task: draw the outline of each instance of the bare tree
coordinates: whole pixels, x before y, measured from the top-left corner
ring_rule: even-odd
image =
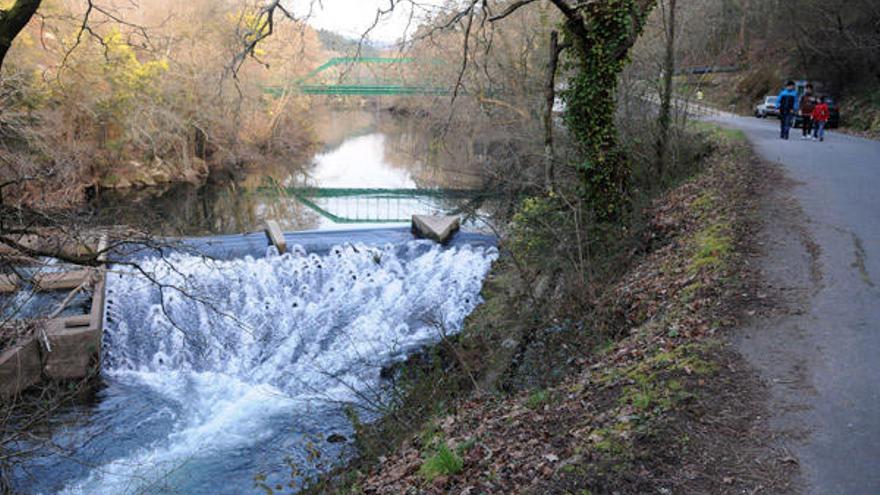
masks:
[[[590,207],[594,208],[600,221],[610,220],[620,215],[624,207],[630,169],[618,145],[614,119],[617,78],[626,62],[631,48],[641,33],[647,16],[654,6],[655,0],[572,1],[568,0],[519,0],[507,2],[484,0],[469,0],[451,9],[422,36],[432,36],[436,31],[459,30],[462,34],[462,61],[452,93],[453,102],[460,93],[461,83],[468,67],[473,61],[472,43],[484,37],[488,26],[505,20],[521,9],[539,3],[551,4],[562,18],[564,45],[568,45],[573,68],[567,89],[563,95],[566,104],[565,119],[581,157],[575,168],[578,172],[580,189]],[[418,2],[411,0],[395,0],[377,15],[383,15],[404,4],[416,7]],[[550,171],[548,167],[544,182]]]
[[[662,87],[660,103],[659,130],[657,141],[657,147],[656,170],[658,178],[662,179],[667,157],[669,139],[672,114],[673,80],[675,69],[676,0],[668,0],[668,10],[661,0],[663,22],[666,41],[664,63],[662,75]]]
[[[556,158],[554,149],[553,130],[555,125],[553,115],[556,97],[556,80],[559,58],[562,51],[571,45],[560,44],[558,40],[558,31],[552,31],[550,37],[547,66],[545,80],[545,106],[543,118],[544,124],[545,181],[547,190],[551,192],[555,191],[555,173],[554,166]]]

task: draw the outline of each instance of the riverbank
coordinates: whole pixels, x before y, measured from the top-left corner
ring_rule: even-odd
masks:
[[[470,157],[431,152],[438,136],[416,119],[401,117],[380,107],[365,109],[346,109],[328,105],[314,111],[309,121],[313,132],[314,145],[307,154],[292,154],[283,159],[268,157],[265,162],[237,171],[213,170],[206,183],[104,190],[87,205],[98,217],[98,223],[110,226],[124,224],[155,235],[198,236],[259,231],[267,220],[275,220],[286,231],[340,228],[372,224],[408,223],[411,214],[454,209],[450,202],[402,195],[402,190],[451,189],[483,190],[480,163]],[[151,166],[141,165],[131,172],[162,173]],[[304,188],[311,190],[307,198],[297,192]],[[384,190],[382,198],[368,193]],[[124,183],[142,182],[128,177]],[[471,149],[469,141],[462,149]],[[326,194],[318,189],[332,190]]]
[[[401,406],[383,422],[357,428],[361,459],[313,487],[315,493],[473,493],[686,493],[751,493],[757,489],[786,494],[797,462],[771,446],[764,421],[766,391],[728,341],[738,323],[765,304],[751,260],[753,236],[759,224],[756,209],[768,169],[756,160],[739,134],[715,132],[711,138],[716,145],[701,174],[663,195],[652,205],[640,248],[624,271],[597,291],[600,313],[607,316],[578,322],[550,322],[527,318],[529,299],[510,290],[517,273],[509,261],[499,263],[483,290],[486,303],[471,316],[461,337],[436,349],[434,359],[421,358],[400,374]]]

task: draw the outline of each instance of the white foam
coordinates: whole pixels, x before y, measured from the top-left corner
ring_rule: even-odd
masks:
[[[93,470],[86,479],[71,484],[63,493],[129,493],[161,481],[166,472],[177,469],[199,457],[258,444],[272,434],[272,419],[308,410],[317,401],[357,401],[360,396],[380,390],[379,367],[404,356],[414,348],[460,331],[464,318],[478,305],[482,280],[497,256],[495,248],[462,247],[445,249],[416,240],[405,247],[370,248],[362,245],[338,246],[325,256],[308,255],[297,246],[288,255],[215,262],[180,253],[140,263],[149,278],[129,268],[108,276],[108,304],[104,370],[118,380],[141,385],[180,405],[171,435]]]

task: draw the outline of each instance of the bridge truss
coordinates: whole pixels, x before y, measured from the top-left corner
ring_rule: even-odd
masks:
[[[291,89],[304,94],[317,95],[398,96],[441,96],[450,94],[449,88],[430,84],[408,82],[414,78],[422,78],[427,75],[420,67],[423,63],[417,59],[405,57],[394,58],[378,57],[337,57],[329,60],[295,83]],[[267,87],[265,92],[279,96],[289,88],[279,87]]]

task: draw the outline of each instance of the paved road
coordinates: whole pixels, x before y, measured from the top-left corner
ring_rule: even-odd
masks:
[[[784,194],[799,202],[802,214],[793,209],[769,208],[767,225],[768,251],[763,267],[781,291],[796,286],[812,286],[804,295],[804,311],[761,321],[750,331],[739,347],[772,384],[771,389],[779,405],[773,422],[778,430],[789,434],[788,443],[800,461],[805,492],[824,495],[880,494],[880,143],[831,132],[824,143],[801,141],[799,129],[793,130],[791,141],[778,140],[778,121],[726,116],[714,117],[722,124],[743,130],[762,158],[782,164],[786,175],[795,182]],[[782,238],[800,235],[799,247]]]

